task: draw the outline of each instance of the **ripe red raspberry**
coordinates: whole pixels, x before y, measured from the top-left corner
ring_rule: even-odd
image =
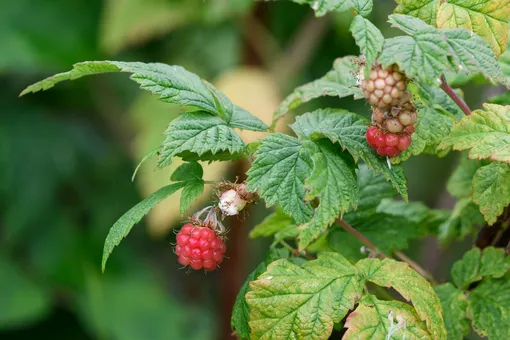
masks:
[[[390,66],[388,69],[383,69],[381,65],[375,62],[371,70],[368,78],[364,79],[364,67],[360,71],[361,79],[360,86],[367,101],[373,106],[383,109],[387,109],[393,106],[397,106],[403,97],[407,88],[407,79],[399,70],[397,65]]]
[[[381,156],[396,157],[403,151],[407,149],[411,143],[411,138],[409,134],[403,133],[399,134],[388,132],[377,126],[373,126],[366,130],[366,138],[369,145]]]
[[[176,236],[177,244],[175,248],[175,252],[178,256],[178,262],[184,266],[188,266],[195,270],[205,269],[207,271],[212,271],[216,269],[219,264],[223,261],[226,246],[221,237],[216,234],[213,230],[207,227],[196,226],[191,224],[185,224]]]

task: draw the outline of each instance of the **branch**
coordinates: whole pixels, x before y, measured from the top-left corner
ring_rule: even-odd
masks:
[[[441,83],[440,87],[457,105],[466,115],[470,115],[471,114],[471,110],[470,109],[467,105],[456,93],[447,82],[445,76],[443,75],[445,74],[441,75]]]
[[[364,244],[374,253],[384,258],[390,258],[380,250],[369,240],[362,234],[356,230],[349,224],[343,220],[337,217],[336,222],[341,226],[349,233],[355,237]],[[401,260],[405,262],[412,268],[422,276],[434,285],[438,284],[437,283],[433,276],[418,264],[401,252],[399,251],[393,251],[394,255]]]
[[[381,256],[383,258],[387,258],[389,257],[380,250],[369,240],[362,234],[356,230],[349,224],[343,220],[337,217],[336,221],[339,225],[343,227],[346,231],[355,237],[365,245],[374,253],[377,255]]]

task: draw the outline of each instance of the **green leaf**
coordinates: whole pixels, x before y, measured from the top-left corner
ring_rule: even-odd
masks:
[[[351,156],[346,153],[341,152],[340,148],[334,145],[329,140],[320,140],[313,143],[306,144],[313,150],[313,170],[310,177],[305,181],[306,187],[310,189],[306,196],[306,200],[320,199],[320,204],[315,210],[313,217],[310,222],[300,227],[299,243],[298,244],[300,250],[305,249],[309,244],[320,236],[334,221],[338,217],[343,215],[351,206],[355,208],[359,200],[359,195],[356,176],[354,171],[355,166]]]
[[[300,141],[293,137],[278,133],[268,135],[261,140],[261,144],[254,154],[256,158],[247,174],[248,190],[253,192],[257,190],[259,194],[265,201],[268,207],[279,203],[283,211],[288,215],[295,219],[297,223],[305,223],[310,220],[313,212],[309,203],[304,202],[305,194],[304,180],[310,176],[312,169],[312,160],[308,149],[303,147]]]
[[[483,165],[480,161],[468,159],[465,155],[461,159],[459,165],[455,169],[449,179],[447,183],[447,189],[449,193],[453,196],[457,198],[463,198],[470,197],[473,193],[472,184],[472,180],[477,170]]]
[[[267,237],[271,236],[280,231],[290,226],[296,226],[293,220],[288,216],[281,211],[281,209],[277,209],[275,212],[268,216],[260,223],[253,228],[250,232],[249,237],[253,239],[261,237]]]
[[[204,180],[197,180],[195,181],[187,181],[182,191],[180,201],[180,213],[182,217],[186,212],[204,191]]]
[[[180,156],[186,159],[190,158],[189,154],[195,154],[200,160],[204,154],[206,159],[213,159],[237,158],[240,154],[244,153],[246,145],[238,135],[221,118],[202,112],[190,112],[182,115],[172,121],[165,132],[166,138],[162,145],[158,166],[166,165],[170,163],[173,156]]]
[[[148,160],[157,155],[158,155],[162,148],[161,146],[160,146],[155,149],[151,151],[147,154],[144,156],[135,169],[132,176],[132,182],[134,182],[136,175],[140,167]]]
[[[119,245],[123,238],[125,238],[129,233],[134,225],[138,223],[151,209],[163,200],[180,189],[185,185],[185,182],[178,182],[164,187],[155,192],[136,205],[119,218],[111,228],[106,238],[103,251],[102,264],[102,271],[104,272],[107,261],[115,246]]]
[[[439,226],[439,232],[438,237],[442,246],[445,246],[453,240],[462,240],[467,236],[474,233],[476,225],[483,225],[485,221],[478,208],[470,198],[463,198],[457,202],[449,218]]]
[[[285,98],[278,108],[273,117],[273,124],[282,117],[289,111],[313,99],[325,96],[333,96],[344,97],[354,95],[355,99],[363,98],[361,90],[357,85],[357,74],[359,70],[359,62],[356,61],[355,57],[347,56],[336,60],[331,71],[321,78],[296,88],[292,94]]]
[[[191,162],[187,163],[184,163],[177,168],[173,173],[170,178],[173,181],[197,181],[202,180],[203,176],[203,168],[199,163],[195,162]]]
[[[192,162],[188,163],[185,163],[178,167],[172,174],[170,179],[173,181],[185,181],[184,187],[181,194],[180,203],[180,214],[184,215],[188,209],[193,203],[204,191],[203,170],[202,166],[196,162]]]
[[[476,110],[470,115],[463,118],[458,123],[454,125],[449,136],[443,139],[440,148],[446,148],[451,146],[456,150],[462,150],[471,149],[469,153],[469,158],[474,159],[490,158],[492,160],[510,163],[510,156],[508,155],[510,148],[510,106],[501,106],[493,104],[484,104],[484,110]]]
[[[363,284],[356,268],[338,253],[320,253],[317,260],[307,262],[299,266],[287,260],[279,260],[270,264],[264,274],[250,284],[251,291],[246,295],[246,299],[251,309],[250,315],[251,339],[328,339],[333,329],[333,324],[340,322],[361,296]]]
[[[430,285],[423,277],[409,267],[406,263],[400,262],[390,259],[385,259],[381,261],[378,259],[365,259],[358,262],[355,266],[359,269],[366,280],[370,281],[382,287],[392,287],[402,295],[407,301],[411,301],[420,319],[426,321],[427,327],[433,338],[438,339],[446,339],[446,332],[442,315],[442,308],[439,299]]]
[[[510,274],[508,274],[499,279],[489,278],[484,279],[481,284],[474,289],[470,294],[468,300],[468,308],[467,310],[468,316],[472,321],[472,325],[475,331],[482,337],[486,336],[490,339],[510,339],[510,327],[506,326],[510,324]]]
[[[344,326],[348,330],[341,340],[378,339],[431,339],[430,335],[427,330],[424,324],[419,318],[412,306],[398,301],[386,301],[378,300],[374,295],[367,295],[361,299],[357,308],[348,317]]]
[[[415,133],[413,133],[411,146],[400,155],[391,159],[392,162],[399,163],[407,159],[412,155],[418,155],[426,152],[429,153],[435,154],[438,146],[448,136],[455,121],[452,117],[430,107],[419,107],[418,112],[419,119],[415,126]]]
[[[496,56],[488,43],[479,36],[466,29],[444,29],[440,31],[446,36],[448,44],[453,52],[452,55],[453,61],[456,66],[467,74],[473,73],[474,74],[481,73],[490,81],[508,85],[508,83],[498,63]]]
[[[352,8],[359,14],[363,16],[367,15],[372,11],[373,5],[372,0],[291,0],[294,2],[301,4],[309,4],[314,11],[317,17],[323,16],[329,12],[342,12],[348,10]]]
[[[439,8],[440,0],[396,0],[398,5],[396,9],[395,8],[395,13],[407,14],[421,19],[430,25],[435,26],[436,24],[437,13]]]
[[[468,305],[467,299],[463,291],[456,288],[450,283],[435,286],[434,289],[440,299],[443,310],[443,316],[448,337],[449,340],[461,340],[469,334],[470,328],[466,313]]]
[[[421,226],[403,217],[382,213],[374,213],[373,215],[355,220],[348,214],[343,218],[373,243],[377,245],[382,252],[391,253],[392,250],[400,250],[409,248],[409,240],[418,239],[424,235],[424,226]],[[354,261],[366,257],[359,251],[365,245],[342,229],[339,228],[332,231],[329,235],[328,240],[330,248],[341,253],[345,256]]]
[[[17,268],[14,263],[3,257],[0,257],[0,281],[1,297],[0,320],[0,329],[22,327],[26,327],[44,317],[51,309],[51,295],[38,284],[34,282]]]
[[[421,31],[432,31],[430,32],[436,31],[436,29],[422,20],[409,15],[397,14],[388,15],[390,16],[388,22],[391,23],[392,27],[395,27],[410,35],[413,35]]]
[[[489,225],[494,224],[499,216],[503,213],[504,208],[510,204],[510,165],[503,163],[496,162],[479,168],[473,178],[473,201],[480,206],[480,211]]]
[[[424,105],[429,106],[438,111],[446,115],[455,116],[451,118],[462,119],[465,115],[464,113],[456,104],[445,92],[435,85],[428,85],[418,81],[414,81],[413,83],[409,84],[408,89],[412,92],[414,100]],[[460,98],[464,95],[457,88],[455,91]]]
[[[396,63],[403,72],[410,78],[417,78],[426,83],[431,84],[435,83],[440,75],[449,67],[449,62],[447,57],[448,45],[444,36],[437,29],[421,30],[412,36],[401,36],[388,39],[385,40],[382,52],[378,59],[385,68]]]
[[[482,251],[478,248],[474,248],[464,254],[461,260],[458,261],[454,264],[451,272],[453,281],[460,289],[467,289],[471,283],[476,282],[487,276],[496,278],[503,277],[510,268],[510,258],[505,257],[505,253],[504,249],[491,247],[487,247]]]
[[[390,215],[399,216],[403,217],[415,223],[419,224],[424,222],[429,216],[430,210],[424,203],[420,202],[409,202],[399,201],[391,199],[383,199],[377,207],[376,211],[378,212],[385,213]]]
[[[510,18],[510,1],[506,0],[450,0],[441,4],[439,10],[437,18],[437,26],[440,28],[465,28],[470,30],[477,34],[490,44],[496,56],[500,55],[506,50],[508,37],[508,21]]]
[[[361,53],[365,54],[366,60],[365,75],[369,74],[371,66],[381,51],[384,43],[384,37],[377,27],[368,20],[360,16],[355,16],[350,26],[350,30],[352,33],[357,45],[359,46]]]
[[[248,277],[239,291],[234,304],[231,320],[231,328],[235,331],[238,338],[243,339],[250,339],[251,329],[249,325],[249,317],[250,309],[245,297],[250,288],[249,284],[256,279],[256,278],[267,270],[267,265],[275,260],[283,258],[287,258],[289,254],[287,250],[281,251],[272,249],[266,257],[265,261],[259,264],[253,272]]]
[[[296,122],[291,127],[299,137],[312,139],[329,138],[333,143],[337,142],[351,154],[356,162],[360,157],[371,168],[376,172],[383,174],[386,179],[391,181],[392,184],[402,196],[407,201],[407,194],[405,174],[402,167],[398,166],[394,166],[390,169],[387,164],[386,159],[378,156],[366,141],[365,133],[368,127],[366,119],[359,115],[340,109],[321,109],[303,115],[296,118]]]
[[[237,128],[246,130],[255,131],[265,132],[269,127],[258,118],[247,111],[235,105],[232,117],[228,125],[233,128]]]

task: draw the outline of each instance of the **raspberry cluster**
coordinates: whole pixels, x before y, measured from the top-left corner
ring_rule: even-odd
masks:
[[[411,136],[414,131],[414,125],[417,120],[416,109],[411,100],[411,95],[406,91],[407,87],[407,78],[399,71],[398,66],[394,65],[384,70],[380,64],[376,63],[373,66],[368,79],[363,79],[364,71],[362,67],[361,74],[360,86],[366,99],[372,106],[373,111],[372,116],[372,126],[367,130],[366,135],[367,142],[381,156],[395,157],[408,148],[411,142]]]
[[[206,226],[198,226],[191,224],[185,224],[176,236],[177,244],[175,248],[175,252],[178,256],[178,262],[184,266],[188,266],[195,270],[203,269],[207,271],[212,271],[216,269],[218,265],[222,263],[226,249],[226,245],[220,236],[213,230]]]

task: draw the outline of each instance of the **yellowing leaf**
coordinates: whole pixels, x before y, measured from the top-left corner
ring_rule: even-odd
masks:
[[[354,308],[354,303],[362,295],[362,280],[358,275],[358,270],[348,261],[338,253],[321,253],[316,260],[307,262],[299,266],[287,260],[279,260],[270,264],[264,274],[250,284],[251,291],[247,293],[246,299],[251,309],[250,315],[251,339],[312,339],[317,340],[328,339],[332,331],[334,323],[340,322],[350,309]]]
[[[362,298],[357,308],[348,317],[345,323],[344,327],[349,328],[341,340],[357,340],[361,339],[368,340],[405,339],[411,340],[418,339],[431,339],[424,322],[420,320],[412,306],[398,301],[382,301],[371,295]]]
[[[473,178],[473,201],[479,205],[480,211],[489,225],[494,224],[499,216],[503,213],[505,207],[510,204],[510,165],[505,163],[495,162],[478,169]]]
[[[381,261],[378,259],[364,259],[359,261],[356,265],[366,279],[382,287],[392,287],[402,295],[407,300],[412,302],[420,319],[425,321],[428,329],[434,339],[446,339],[446,332],[442,315],[442,309],[440,301],[433,289],[427,281],[405,263],[396,261],[391,259],[385,259]]]
[[[508,37],[508,21],[510,18],[510,0],[450,0],[441,4],[437,18],[437,27],[442,28],[465,28],[470,30],[479,35],[490,44],[496,56],[500,55],[506,50]]]
[[[462,340],[469,332],[469,323],[467,318],[466,311],[468,304],[467,299],[463,291],[456,288],[450,283],[447,283],[442,285],[436,286],[434,288],[441,301],[443,309],[443,314],[448,337],[451,340]]]
[[[454,150],[462,150],[471,149],[469,152],[469,158],[474,159],[490,158],[492,160],[497,160],[510,162],[508,155],[510,148],[510,106],[503,106],[492,104],[484,104],[484,110],[475,110],[472,114],[461,119],[458,123],[454,125],[449,136],[443,139],[439,147],[443,149],[453,146]]]
[[[427,24],[435,26],[436,24],[437,13],[439,8],[440,0],[396,0],[398,5],[396,9],[395,8],[395,13],[407,14],[421,19],[427,23]]]

